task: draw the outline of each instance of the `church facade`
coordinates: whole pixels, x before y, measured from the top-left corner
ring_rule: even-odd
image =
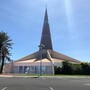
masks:
[[[49,24],[48,19],[47,9],[46,8],[45,14],[43,26],[42,32],[41,39],[39,47],[39,50],[36,52],[32,54],[26,56],[22,58],[11,63],[5,65],[4,72],[7,73],[12,73],[10,72],[17,73],[23,73],[38,74],[54,74],[54,68],[55,66],[60,67],[62,67],[62,62],[65,60],[67,60],[71,62],[72,63],[78,63],[76,64],[80,63],[80,61],[70,57],[57,52],[53,50],[52,42],[51,37],[50,28]]]

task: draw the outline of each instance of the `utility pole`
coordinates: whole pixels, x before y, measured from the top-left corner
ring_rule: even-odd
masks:
[[[37,47],[39,47],[40,53],[40,76],[42,76],[42,49],[44,46],[45,45],[41,44]]]

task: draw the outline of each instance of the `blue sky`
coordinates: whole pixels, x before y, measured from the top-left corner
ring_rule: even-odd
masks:
[[[54,50],[61,53],[72,57],[82,61],[89,62],[90,62],[90,0],[0,0],[0,31],[2,30],[8,33],[8,34],[12,39],[14,44],[13,47],[13,49],[11,50],[12,56],[10,57],[14,60],[16,60],[24,56],[28,55],[37,51],[38,50],[38,46],[40,42],[42,30],[43,23],[46,5],[47,3],[48,14],[50,27],[52,39],[53,47]]]

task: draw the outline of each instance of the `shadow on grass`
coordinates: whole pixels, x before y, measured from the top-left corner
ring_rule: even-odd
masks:
[[[39,76],[33,76],[35,77],[31,77],[34,78],[39,78]]]

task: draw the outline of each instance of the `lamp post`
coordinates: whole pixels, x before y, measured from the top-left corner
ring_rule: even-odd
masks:
[[[42,76],[42,49],[44,46],[45,45],[41,44],[37,47],[39,47],[40,53],[40,76]]]

